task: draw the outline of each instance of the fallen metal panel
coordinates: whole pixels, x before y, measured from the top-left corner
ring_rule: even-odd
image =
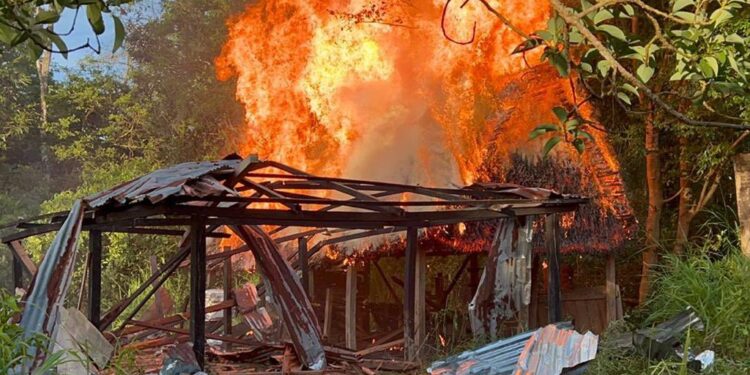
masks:
[[[54,337],[59,310],[63,303],[70,283],[77,250],[77,242],[81,229],[84,210],[84,203],[78,199],[74,204],[65,221],[58,232],[39,266],[38,271],[28,291],[20,324],[24,331],[24,337],[28,338],[36,334],[41,334],[48,337]],[[28,370],[33,369],[41,354],[35,347],[28,348],[35,359],[35,363],[29,363],[25,364]]]
[[[566,364],[573,363],[582,358],[593,358],[597,350],[598,336],[591,334],[581,335],[572,330],[571,322],[561,322],[494,342],[474,350],[464,352],[458,355],[437,361],[432,363],[427,372],[433,375],[464,374],[500,375],[521,374],[547,375],[556,373],[548,371],[546,367],[535,367],[540,372],[525,372],[521,366],[528,366],[523,358],[542,358],[546,362],[550,357]],[[565,342],[554,340],[558,338],[566,338]],[[558,336],[553,332],[563,332]],[[568,347],[572,349],[566,351]]]
[[[155,203],[172,196],[188,196],[203,197],[228,192],[233,193],[234,191],[225,187],[214,178],[210,174],[231,173],[241,161],[233,159],[231,160],[192,162],[184,163],[157,170],[125,183],[119,185],[109,190],[98,193],[86,198],[92,208],[96,208],[111,204],[121,205],[146,201]]]
[[[548,325],[536,331],[527,341],[523,351],[519,357],[514,375],[554,375],[561,374],[563,369],[571,368],[594,359],[598,348],[598,336],[590,332],[582,335],[573,330],[560,329],[552,325]]]
[[[300,279],[289,264],[285,260],[273,239],[259,228],[254,226],[232,226],[232,230],[249,246],[272,292],[273,298],[280,307],[281,315],[289,333],[295,350],[301,361],[305,366],[313,370],[323,370],[326,366],[326,361],[324,349],[321,342],[320,328],[311,304],[302,287]]]

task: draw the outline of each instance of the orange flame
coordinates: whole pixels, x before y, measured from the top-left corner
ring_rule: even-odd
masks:
[[[317,174],[438,185],[469,183],[473,181],[489,137],[494,136],[489,119],[498,109],[493,97],[499,89],[497,78],[539,63],[538,51],[524,56],[509,54],[523,40],[493,17],[479,1],[453,2],[446,8],[445,31],[457,40],[468,40],[476,23],[476,38],[470,46],[451,43],[443,34],[440,23],[445,1],[421,1],[387,0],[372,2],[359,0],[315,1],[295,0],[263,0],[247,7],[245,13],[229,21],[229,38],[216,62],[220,79],[237,76],[237,98],[246,108],[247,133],[244,153],[257,153],[264,158],[274,159]],[[550,11],[546,0],[500,0],[490,2],[495,8],[512,15],[515,23],[527,33],[544,28]]]

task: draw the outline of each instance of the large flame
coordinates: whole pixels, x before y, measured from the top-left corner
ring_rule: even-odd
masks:
[[[443,33],[440,23],[446,1],[386,0],[373,2],[358,0],[319,1],[299,0],[262,0],[249,6],[243,14],[229,21],[229,38],[216,64],[221,79],[237,76],[237,97],[246,107],[247,130],[245,152],[280,161],[317,174],[435,185],[471,183],[489,139],[494,135],[493,115],[500,109],[494,98],[501,89],[498,78],[539,63],[538,52],[521,56],[510,53],[523,39],[501,23],[477,0],[450,2],[445,10],[445,31],[453,40],[470,40],[475,33],[474,43],[463,45],[450,42]],[[492,6],[513,17],[514,22],[527,33],[544,28],[550,13],[546,0],[503,0],[489,2]]]

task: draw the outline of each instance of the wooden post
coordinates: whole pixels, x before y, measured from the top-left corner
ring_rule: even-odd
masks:
[[[355,265],[349,264],[347,268],[346,281],[345,320],[345,337],[346,347],[351,350],[356,350],[356,335],[357,323],[356,319],[357,301],[357,271]]]
[[[614,255],[611,252],[607,254],[605,271],[606,279],[606,304],[607,324],[618,319],[617,313],[616,278],[616,272]]]
[[[100,327],[101,307],[101,287],[102,243],[102,232],[93,230],[89,232],[89,257],[90,267],[88,275],[88,293],[89,297],[88,310],[88,318],[93,325],[98,328]]]
[[[333,307],[332,292],[332,288],[326,288],[325,306],[324,313],[324,318],[323,337],[326,339],[330,338],[332,322],[332,313]]]
[[[417,228],[410,226],[407,230],[407,237],[405,267],[404,292],[404,324],[405,346],[405,355],[407,360],[412,360],[416,358],[415,337],[415,288],[416,274],[417,252]]]
[[[424,347],[426,335],[426,311],[425,307],[426,301],[426,294],[427,258],[425,249],[417,246],[416,252],[415,289],[415,313],[414,317],[415,325],[415,358],[420,358],[422,349]]]
[[[480,276],[479,258],[479,254],[475,253],[469,255],[470,259],[469,267],[470,281],[469,279],[470,288],[470,292],[473,294],[476,290],[479,284]]]
[[[198,365],[203,370],[205,366],[205,301],[206,277],[206,253],[205,224],[202,218],[196,216],[191,219],[190,237],[191,245],[190,280],[190,285],[191,291],[190,298],[190,309],[191,313],[190,326],[190,336]]]
[[[231,257],[225,257],[223,267],[224,274],[223,287],[223,296],[224,302],[232,298],[233,280],[232,270]],[[232,307],[229,307],[223,310],[224,330],[224,335],[231,335],[232,331]],[[231,249],[227,246],[223,251],[228,251]]]
[[[738,154],[734,160],[734,166],[736,190],[737,212],[740,225],[740,242],[742,251],[744,255],[750,257],[750,154]]]
[[[307,241],[307,237],[300,237],[298,240],[298,250],[299,264],[301,272],[301,280],[302,286],[308,296],[308,298],[312,298],[312,292],[310,288],[309,271]]]
[[[559,222],[558,213],[548,214],[545,218],[545,246],[547,251],[548,271],[548,323],[554,323],[562,320],[559,259],[560,253]]]
[[[16,255],[11,252],[12,260],[12,268],[13,284],[14,288],[23,288],[23,270],[21,262]]]

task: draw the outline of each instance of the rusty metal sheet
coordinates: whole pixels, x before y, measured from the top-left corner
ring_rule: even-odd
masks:
[[[432,363],[427,372],[433,375],[467,375],[471,374],[494,375],[553,375],[560,374],[564,368],[570,368],[594,359],[598,346],[598,336],[589,332],[582,335],[573,330],[569,322],[552,324],[536,330],[527,332],[488,344],[482,347],[447,358]]]
[[[573,330],[561,329],[553,325],[547,325],[534,333],[526,343],[523,351],[519,357],[513,375],[554,375],[561,374],[563,369],[572,368],[580,364],[588,362],[595,358],[598,347],[598,336],[588,331],[583,335]]]
[[[168,197],[175,196],[186,196],[203,197],[211,195],[218,195],[224,192],[234,193],[234,191],[227,188],[217,181],[215,176],[232,173],[241,161],[236,159],[228,160],[182,163],[155,171],[119,185],[111,189],[90,196],[86,198],[90,206],[96,208],[111,204],[116,205],[122,205],[147,201],[151,203],[156,203]]]
[[[323,370],[326,366],[325,352],[321,340],[320,328],[312,306],[301,285],[301,281],[288,262],[284,258],[273,239],[259,228],[254,226],[232,226],[232,230],[249,246],[266,281],[271,290],[272,297],[279,306],[283,321],[289,333],[296,352],[301,362],[308,368],[314,370]]]
[[[77,250],[77,243],[81,230],[85,203],[78,199],[74,204],[39,266],[38,271],[27,293],[20,324],[24,331],[24,337],[30,337],[37,334],[41,334],[48,337],[54,337],[59,311],[63,304],[70,283]],[[19,373],[32,370],[41,358],[42,354],[36,347],[28,348],[35,359],[33,363],[26,363],[24,368]]]
[[[509,183],[475,183],[466,187],[468,189],[473,189],[488,190],[519,198],[536,200],[559,199],[570,199],[585,198],[581,196],[566,194],[562,194],[553,190],[535,187],[530,187]]]

